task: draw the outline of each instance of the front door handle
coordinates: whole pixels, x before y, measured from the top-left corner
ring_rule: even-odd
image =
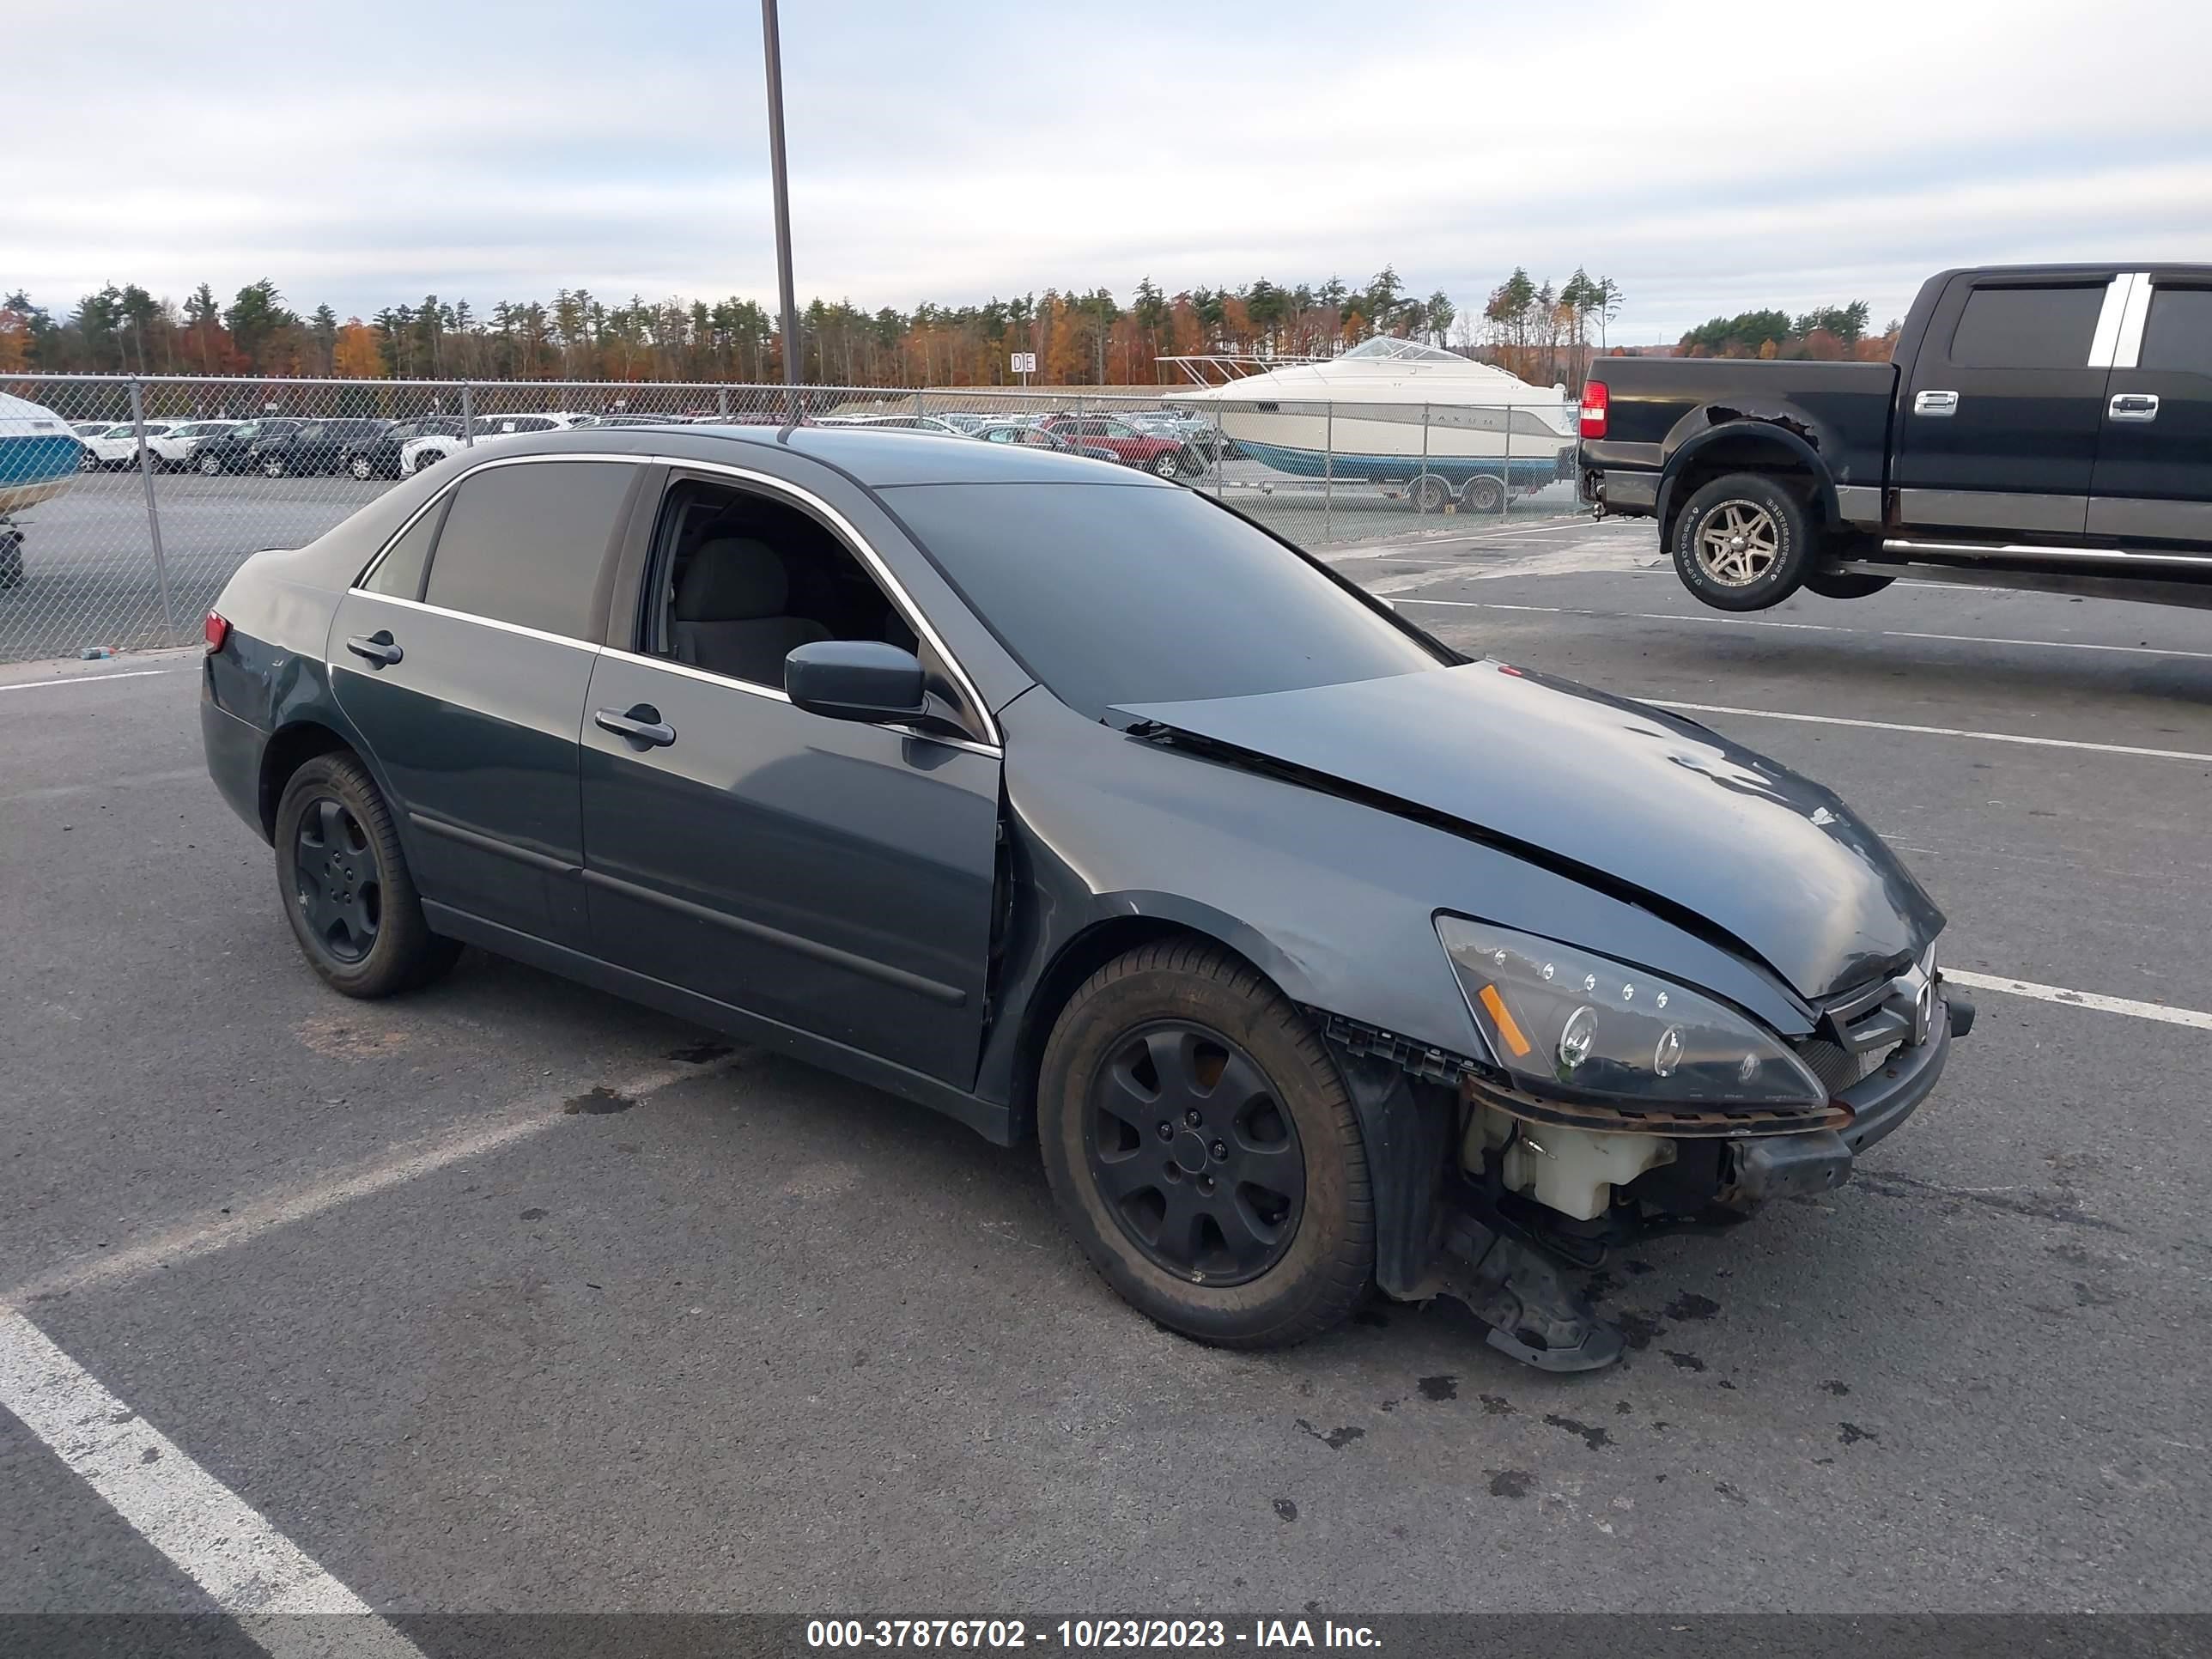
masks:
[[[397,665],[403,659],[404,653],[388,631],[381,630],[373,635],[349,637],[346,647],[354,653],[368,660],[379,668]]]
[[[1960,402],[1959,394],[1954,390],[1923,390],[1916,394],[1913,407],[1915,415],[1947,417],[1955,414]]]
[[[640,703],[620,714],[610,709],[595,710],[594,721],[600,728],[620,736],[641,750],[672,744],[677,735],[673,727],[662,721],[659,711],[651,705]]]
[[[2160,405],[2160,398],[2156,394],[2121,393],[2113,395],[2109,400],[2108,413],[2111,420],[2142,422],[2155,421]]]

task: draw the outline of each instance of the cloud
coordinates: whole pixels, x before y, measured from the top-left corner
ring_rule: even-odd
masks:
[[[1942,265],[2021,258],[2200,256],[2212,209],[2212,110],[2199,92],[2212,9],[2130,0],[2100,6],[1870,0],[1846,7],[1601,4],[1542,18],[1498,5],[1397,4],[1377,28],[1314,0],[1192,8],[1127,0],[1111,9],[816,0],[784,16],[799,289],[871,306],[958,301],[1068,285],[1364,279],[1389,260],[1410,285],[1474,302],[1516,264],[1557,279],[1578,264],[1614,276],[1629,295],[1615,337],[1665,338],[1718,311],[1866,297],[1880,319],[1902,311],[1922,276]],[[431,292],[488,305],[580,285],[605,296],[769,296],[774,287],[757,17],[748,7],[672,0],[445,7],[434,27],[315,0],[280,8],[17,0],[19,56],[3,281],[60,308],[106,282],[137,281],[168,296],[273,276],[294,303],[361,313]]]

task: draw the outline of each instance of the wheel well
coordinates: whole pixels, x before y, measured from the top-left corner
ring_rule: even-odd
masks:
[[[260,772],[258,803],[264,837],[273,837],[277,805],[290,778],[301,766],[319,755],[337,751],[352,752],[345,740],[330,728],[308,721],[284,727],[273,735],[264,749]]]
[[[1818,478],[1800,453],[1780,441],[1753,432],[1717,439],[1698,449],[1674,476],[1669,489],[1667,513],[1659,531],[1662,547],[1671,546],[1674,530],[1685,503],[1704,486],[1730,473],[1750,472],[1775,481],[1800,498],[1816,533],[1828,526]]]
[[[1015,1059],[1012,1108],[1012,1144],[1034,1139],[1037,1082],[1046,1044],[1062,1010],[1084,982],[1100,968],[1128,951],[1167,939],[1190,939],[1230,951],[1224,942],[1198,929],[1152,917],[1122,916],[1099,922],[1071,939],[1043,973],[1024,1012]]]

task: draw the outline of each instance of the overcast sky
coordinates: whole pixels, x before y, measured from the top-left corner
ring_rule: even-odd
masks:
[[[874,308],[1104,283],[1123,301],[1145,275],[1164,287],[1366,278],[1389,260],[1411,288],[1474,305],[1516,264],[1557,281],[1579,264],[1626,291],[1615,340],[1668,339],[1714,313],[1866,298],[1877,325],[1903,310],[1923,275],[1945,264],[2065,258],[2212,258],[2212,7],[2194,0],[1634,4],[1212,0],[1212,3],[783,0],[798,290]],[[300,310],[326,301],[345,317],[434,293],[489,306],[581,285],[605,299],[775,295],[757,9],[746,0],[452,0],[433,6],[9,0],[6,201],[0,204],[0,281],[61,312],[103,283],[136,281],[173,300],[206,280],[224,297],[265,274]]]

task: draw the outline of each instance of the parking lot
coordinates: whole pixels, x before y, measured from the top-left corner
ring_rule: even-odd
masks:
[[[1033,1150],[996,1150],[944,1118],[474,952],[436,989],[382,1005],[337,999],[297,958],[263,847],[219,802],[200,765],[193,654],[0,670],[0,958],[8,1202],[0,1220],[0,1383],[50,1341],[84,1414],[64,1434],[0,1414],[0,1608],[45,1612],[207,1610],[246,1534],[392,1615],[492,1610],[1236,1615],[1510,1609],[1546,1612],[2197,1611],[2209,1600],[2212,1164],[2203,1102],[2212,1010],[2212,636],[2201,613],[1907,583],[1850,604],[1804,596],[1753,617],[1702,610],[1658,561],[1650,528],[1565,520],[1328,556],[1452,644],[1676,708],[1833,786],[1890,840],[1950,915],[1942,955],[1982,1011],[1935,1099],[1835,1194],[1784,1204],[1728,1238],[1672,1238],[1614,1258],[1594,1287],[1632,1345],[1615,1370],[1562,1378],[1511,1364],[1452,1305],[1376,1307],[1311,1346],[1261,1356],[1207,1351],[1158,1330],[1112,1296],[1058,1227]],[[182,1506],[234,1494],[240,1527],[148,1540],[101,1494],[119,1482]],[[222,483],[281,520],[286,485]]]

